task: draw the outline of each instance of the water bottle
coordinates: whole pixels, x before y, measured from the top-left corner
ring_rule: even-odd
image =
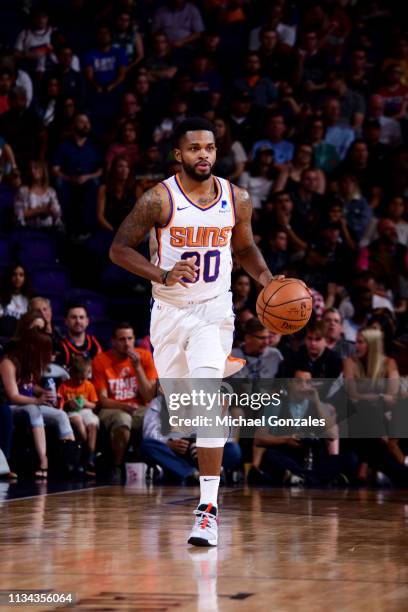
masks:
[[[45,381],[44,388],[50,393],[51,397],[50,401],[55,407],[57,404],[57,393],[56,386],[55,382],[53,378],[47,378]]]

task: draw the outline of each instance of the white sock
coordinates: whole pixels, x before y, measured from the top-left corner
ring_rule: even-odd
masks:
[[[211,503],[215,508],[218,505],[217,500],[220,478],[219,476],[209,476],[200,476],[200,498],[199,505],[204,504],[207,506]]]
[[[408,466],[408,456],[405,456],[404,460],[404,464],[407,468]]]

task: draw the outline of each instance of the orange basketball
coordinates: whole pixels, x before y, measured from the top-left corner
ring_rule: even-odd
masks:
[[[297,279],[289,278],[285,278],[280,280],[274,280],[260,292],[256,304],[256,308],[259,319],[266,328],[273,332],[285,335],[295,333],[304,327],[310,319],[312,312],[312,299],[309,292],[302,282]]]

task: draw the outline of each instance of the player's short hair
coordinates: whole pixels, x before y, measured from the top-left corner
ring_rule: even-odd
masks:
[[[180,123],[176,128],[174,132],[173,137],[174,147],[178,149],[181,138],[186,135],[187,132],[192,131],[209,131],[213,134],[215,139],[215,128],[213,124],[209,121],[203,118],[199,117],[193,117],[185,120]]]
[[[126,321],[121,321],[123,322],[116,323],[113,328],[112,333],[112,337],[113,339],[116,335],[117,331],[124,329],[131,329],[135,334],[133,326],[130,322]]]

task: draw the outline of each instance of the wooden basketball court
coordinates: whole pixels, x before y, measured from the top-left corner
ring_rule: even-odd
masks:
[[[51,593],[74,592],[76,602],[73,606],[50,604],[29,607],[36,610],[125,611],[269,611],[400,611],[408,609],[408,491],[344,491],[226,488],[221,490],[221,541],[217,549],[197,549],[185,544],[199,490],[174,487],[137,488],[116,486],[101,487],[4,501],[0,503],[0,569],[1,611],[29,608],[5,603],[5,591],[27,590]]]

